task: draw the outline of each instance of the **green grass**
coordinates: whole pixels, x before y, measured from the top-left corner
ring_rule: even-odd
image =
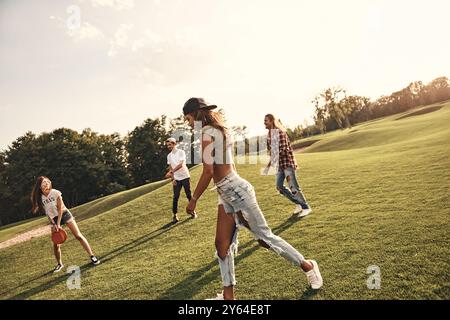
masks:
[[[272,252],[259,248],[249,231],[241,231],[239,253],[236,259],[237,286],[236,293],[238,299],[450,299],[450,293],[450,214],[450,200],[448,188],[450,180],[450,103],[437,111],[396,121],[399,115],[362,124],[350,130],[337,131],[321,137],[320,141],[296,156],[300,165],[298,173],[300,183],[315,212],[299,221],[290,217],[294,206],[275,191],[274,177],[259,175],[261,165],[238,165],[238,172],[255,186],[260,206],[274,232],[288,241],[304,255],[318,260],[324,279],[324,288],[317,292],[309,291],[303,273]],[[182,214],[182,222],[171,226],[171,187],[167,185],[103,213],[80,222],[80,228],[104,262],[92,268],[79,243],[71,236],[62,249],[65,265],[79,265],[82,269],[81,290],[68,290],[66,286],[67,274],[47,274],[55,263],[48,237],[39,238],[0,251],[0,295],[1,299],[204,299],[215,295],[221,288],[220,272],[214,253],[214,238],[216,223],[217,194],[208,190],[198,204],[199,219],[193,220]],[[369,290],[366,285],[367,267],[377,265],[381,270],[381,290]],[[194,183],[198,180],[201,167],[192,170]],[[183,198],[179,208],[184,208],[187,203]]]
[[[76,218],[78,222],[92,217],[99,214],[103,213],[143,195],[163,186],[168,183],[168,180],[164,180],[152,183],[151,183],[135,188],[100,198],[82,205],[70,209],[70,210]],[[40,216],[40,217],[35,218],[9,225],[0,228],[0,242],[2,242],[12,238],[20,234],[31,230],[38,227],[44,226],[48,223],[48,219],[45,217]]]

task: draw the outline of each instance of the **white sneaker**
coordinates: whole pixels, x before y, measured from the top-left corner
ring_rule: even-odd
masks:
[[[309,215],[311,212],[312,214],[312,209],[310,208],[306,209],[304,209],[296,216],[299,218]]]
[[[218,295],[214,298],[206,299],[207,300],[224,300],[223,292],[219,294],[216,294]]]
[[[316,290],[321,288],[323,284],[323,281],[317,262],[313,260],[309,260],[309,262],[313,264],[313,269],[305,273],[307,277],[308,282],[311,287],[311,288]]]
[[[57,273],[61,271],[64,267],[64,265],[62,264],[56,264],[58,265],[54,268],[53,273]]]
[[[296,205],[295,209],[294,210],[293,215],[297,215],[302,213],[303,210],[301,205]]]

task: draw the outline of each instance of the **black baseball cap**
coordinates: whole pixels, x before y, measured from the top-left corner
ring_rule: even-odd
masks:
[[[211,110],[217,108],[217,106],[215,105],[208,105],[203,98],[191,98],[184,103],[183,111],[184,115],[186,115],[200,109],[207,110]]]

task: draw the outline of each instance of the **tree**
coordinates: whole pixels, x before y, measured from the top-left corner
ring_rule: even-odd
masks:
[[[169,136],[166,126],[167,118],[163,116],[156,119],[146,119],[142,125],[137,127],[128,135],[126,143],[126,149],[128,153],[128,167],[132,180],[133,187],[149,182],[159,180],[164,176],[167,165],[166,158],[167,150],[166,152],[165,142]]]
[[[110,194],[124,190],[128,188],[130,184],[130,178],[127,172],[127,154],[124,141],[123,141],[118,133],[114,133],[109,135],[100,135],[98,138],[98,144],[102,157],[103,164],[108,168],[108,173],[106,189],[106,193]]]
[[[7,208],[8,200],[9,197],[11,196],[6,185],[5,177],[6,161],[4,152],[0,152],[0,208]],[[6,210],[0,210],[0,226],[9,223],[10,219],[8,216],[8,211]]]
[[[350,122],[349,124],[348,116],[351,112],[348,107],[348,106],[341,104],[341,100],[345,98],[346,94],[345,90],[341,88],[337,87],[332,88],[328,88],[325,92],[320,95],[323,99],[324,107],[327,111],[331,119],[332,119],[336,122],[340,129],[343,129],[345,125],[345,127],[350,127]]]
[[[348,110],[352,110],[348,116],[348,120],[351,125],[365,121],[369,120],[371,116],[371,105],[370,98],[356,95],[352,95],[345,98],[340,102],[342,105],[346,105]]]
[[[448,78],[444,77],[439,77],[430,82],[428,85],[426,85],[424,89],[427,103],[434,103],[444,101],[450,99],[450,82]]]
[[[320,96],[316,96],[312,102],[314,104],[315,112],[314,117],[314,121],[316,125],[319,129],[322,135],[326,132],[326,125],[325,125],[328,115],[327,116],[327,111],[325,107],[321,106],[321,100]]]

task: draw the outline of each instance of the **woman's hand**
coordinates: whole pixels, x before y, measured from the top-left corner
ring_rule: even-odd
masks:
[[[172,180],[172,184],[174,187],[177,186],[177,181],[176,180]]]
[[[60,227],[58,224],[53,224],[52,227],[52,232],[56,232],[59,231]]]
[[[166,173],[165,178],[167,178],[168,179],[173,177],[173,173],[169,171],[168,173],[167,171],[167,175]]]
[[[193,215],[194,214],[197,202],[196,200],[192,199],[191,199],[187,207],[186,208],[186,212],[191,215]]]

